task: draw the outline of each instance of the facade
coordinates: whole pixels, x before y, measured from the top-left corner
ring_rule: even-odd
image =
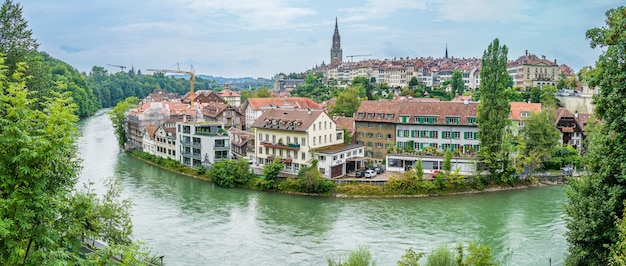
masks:
[[[158,126],[154,126],[150,125],[145,127],[143,131],[142,148],[143,151],[152,155],[156,155],[156,150],[154,134]]]
[[[537,113],[541,112],[542,107],[540,103],[513,102],[512,102],[510,102],[510,108],[511,112],[510,115],[511,125],[509,128],[513,134],[517,135],[523,127],[523,120],[529,117],[533,113]]]
[[[202,166],[207,168],[217,161],[231,158],[230,150],[229,137],[225,132],[222,123],[218,122],[178,122],[176,125],[176,142],[177,160],[183,164],[192,167],[197,167]]]
[[[234,128],[229,128],[229,132],[231,147],[231,152],[233,156],[237,159],[244,158],[250,162],[254,162],[255,145],[254,134],[250,132],[245,131]]]
[[[252,125],[261,115],[264,111],[277,108],[287,109],[304,110],[314,109],[319,110],[323,107],[308,98],[302,97],[276,97],[272,98],[247,98],[241,108],[245,114],[245,126],[244,130],[250,129]]]
[[[237,107],[233,105],[220,103],[212,103],[203,105],[201,111],[203,117],[205,121],[221,122],[225,128],[232,128],[243,129],[245,120],[244,116]]]
[[[561,133],[561,137],[559,140],[559,144],[570,145],[576,149],[581,153],[584,136],[584,125],[580,122],[583,122],[579,116],[577,112],[573,114],[566,109],[561,107],[556,109],[556,119],[555,123],[557,128]],[[584,117],[588,118],[588,114]],[[585,120],[585,125],[587,119],[583,119]]]
[[[129,149],[137,149],[141,150],[142,146],[144,129],[147,126],[157,126],[167,121],[173,120],[176,121],[196,121],[196,112],[189,105],[174,101],[163,101],[161,102],[147,102],[129,110],[125,115],[125,130],[127,141],[125,145]]]
[[[194,92],[194,102],[197,103],[202,104],[219,103],[223,104],[225,100],[216,93],[210,90],[199,90]],[[191,99],[190,98],[190,92],[188,92],[181,98],[181,102],[187,104],[189,104]]]
[[[297,174],[299,170],[302,166],[309,165],[312,159],[312,154],[318,149],[329,146],[343,144],[343,130],[337,128],[333,120],[323,110],[271,109],[266,111],[252,124],[255,134],[255,156],[257,165],[263,165],[272,160],[281,160],[285,165],[284,173]]]
[[[342,62],[342,52],[339,33],[338,28],[337,17],[336,20],[333,37],[332,40],[332,45],[330,53],[330,59],[331,65],[335,65],[343,63]]]
[[[170,121],[163,124],[156,129],[154,136],[154,141],[156,149],[156,155],[165,158],[176,160],[176,130],[174,121]]]
[[[315,156],[318,161],[318,169],[321,175],[327,178],[334,178],[343,176],[350,172],[355,171],[364,167],[364,148],[362,145],[350,144],[337,144],[318,149],[315,152]]]
[[[241,105],[241,95],[237,92],[233,91],[228,88],[228,84],[226,84],[226,88],[222,91],[218,92],[217,95],[221,97],[228,104],[233,106],[238,107]]]
[[[384,159],[388,149],[396,143],[396,133],[397,108],[401,101],[362,101],[355,117],[356,133],[356,144],[365,145],[365,158],[372,159],[380,162]]]
[[[508,73],[513,78],[514,86],[521,87],[528,90],[533,87],[541,87],[547,85],[555,86],[558,78],[558,67],[556,60],[552,61],[546,60],[545,55],[540,58],[533,54],[529,54],[527,49],[525,54],[514,61],[509,62],[507,68]]]

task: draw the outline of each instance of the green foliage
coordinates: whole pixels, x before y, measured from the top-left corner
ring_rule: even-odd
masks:
[[[543,86],[541,90],[540,101],[542,105],[547,107],[556,109],[559,101],[556,97],[557,90],[556,87],[549,85],[545,85],[547,86]]]
[[[617,223],[619,229],[618,238],[617,242],[612,246],[610,248],[610,252],[609,265],[619,265],[621,266],[626,265],[626,219],[623,218],[618,220],[618,225]],[[626,212],[626,208],[621,216],[624,217],[624,212]]]
[[[372,266],[376,265],[376,264],[368,248],[364,246],[360,246],[355,250],[350,252],[347,258],[340,258],[336,261],[328,257],[328,266],[367,266],[372,265]]]
[[[452,153],[450,149],[446,150],[444,159],[443,164],[443,171],[445,171],[445,174],[448,176],[452,168],[452,163],[451,161],[452,157]]]
[[[415,175],[416,179],[421,180],[423,179],[424,175],[424,171],[423,164],[421,158],[417,160],[415,167]]]
[[[358,76],[360,77],[355,77],[352,82],[352,86],[357,86],[355,87],[361,86],[361,88],[363,88],[365,93],[365,97],[367,97],[367,100],[374,100],[374,98],[372,94],[374,87],[370,79],[366,78],[368,77]]]
[[[524,126],[520,133],[523,138],[523,141],[525,145],[523,151],[524,156],[537,158],[538,162],[549,160],[553,152],[557,147],[560,136],[560,132],[554,125],[551,110],[544,110],[539,113],[532,113],[530,117],[524,120]]]
[[[243,186],[247,184],[252,177],[249,169],[249,165],[243,158],[238,160],[222,160],[218,161],[211,165],[208,174],[212,181],[216,183],[217,185],[228,188],[232,188],[238,186]]]
[[[615,251],[619,238],[618,220],[623,218],[624,202],[626,198],[626,176],[624,164],[626,160],[626,125],[625,121],[626,100],[623,96],[626,92],[626,52],[624,48],[626,37],[624,25],[626,25],[626,7],[622,6],[606,12],[606,27],[587,30],[586,37],[591,40],[591,48],[601,47],[603,51],[596,63],[596,66],[587,77],[590,87],[599,86],[601,90],[594,100],[596,105],[595,114],[603,122],[598,128],[593,130],[589,138],[589,148],[585,160],[590,171],[590,176],[582,176],[580,180],[573,180],[569,183],[567,192],[568,204],[565,208],[567,216],[567,239],[569,243],[569,255],[565,263],[572,265],[608,265],[611,247]]]
[[[426,265],[431,266],[457,266],[456,261],[454,253],[445,245],[441,245],[434,251],[427,255],[426,259],[427,261]]]
[[[405,254],[402,255],[401,260],[398,261],[398,266],[419,266],[419,261],[425,254],[421,252],[419,253],[416,252],[412,249],[414,248],[410,248],[405,251]]]
[[[281,171],[283,170],[284,166],[284,164],[278,159],[276,159],[271,161],[271,162],[264,165],[262,170],[263,174],[267,180],[269,180],[273,181],[277,179],[280,172]]]
[[[123,101],[118,103],[112,110],[108,112],[110,118],[113,124],[118,141],[119,147],[123,146],[126,141],[125,122],[125,113],[131,108],[137,105],[139,101],[139,99],[135,97],[129,97]]]
[[[342,115],[348,117],[352,117],[357,111],[360,105],[361,100],[359,96],[358,88],[354,86],[350,86],[342,92],[339,92],[336,102],[332,107],[331,115]]]
[[[509,122],[510,105],[504,91],[507,87],[509,78],[507,71],[507,57],[508,49],[506,45],[500,46],[499,40],[495,39],[484,52],[482,62],[480,88],[481,94],[480,99],[481,103],[477,110],[478,130],[480,146],[479,154],[482,161],[486,163],[492,177],[499,177],[502,170],[507,169],[506,160],[508,156],[502,148],[505,127]]]
[[[352,137],[350,131],[346,128],[345,127],[341,130],[343,131],[343,136],[344,144],[348,144],[352,143]]]
[[[454,70],[454,71],[451,77],[451,83],[450,81],[451,87],[451,97],[455,97],[457,95],[463,95],[465,89],[465,85],[463,79],[463,74],[458,70]]]
[[[25,72],[26,66],[23,62],[17,65],[10,80],[5,74],[7,70],[3,65],[4,59],[0,57],[0,144],[3,148],[0,152],[0,235],[0,265],[84,265],[83,257],[78,256],[84,238],[102,239],[112,244],[126,245],[130,243],[131,226],[128,211],[131,204],[127,201],[118,202],[119,188],[110,184],[109,190],[103,199],[98,199],[92,191],[77,191],[75,187],[80,167],[75,143],[78,133],[76,125],[78,118],[74,113],[77,107],[72,101],[69,92],[60,93],[55,90],[51,91],[49,97],[37,99],[26,89]]]
[[[28,22],[22,17],[22,7],[11,0],[5,0],[0,9],[0,53],[5,54],[5,66],[7,66],[9,76],[13,74],[17,69],[18,62],[24,62],[26,57],[30,54],[37,51],[39,45],[32,35],[33,35],[32,30],[28,28]]]

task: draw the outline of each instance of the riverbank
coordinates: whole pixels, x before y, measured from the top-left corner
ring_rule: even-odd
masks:
[[[526,189],[564,184],[565,178],[543,177],[536,177],[522,180],[518,179],[512,180],[505,185],[495,183],[483,177],[474,177],[470,178],[455,176],[448,178],[439,178],[417,179],[409,172],[390,177],[388,181],[377,184],[360,183],[355,181],[336,183],[332,192],[322,194],[301,192],[294,188],[293,181],[297,178],[282,178],[272,190],[258,184],[266,181],[261,177],[257,176],[239,188],[303,196],[346,198],[416,198],[446,196],[485,193],[501,191]],[[143,162],[173,173],[209,182],[213,182],[207,171],[200,169],[195,169],[185,166],[174,160],[157,157],[139,151],[127,151],[128,155]]]

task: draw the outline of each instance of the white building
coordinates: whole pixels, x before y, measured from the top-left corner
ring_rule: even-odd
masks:
[[[322,110],[270,109],[263,113],[252,126],[255,133],[255,156],[257,165],[263,165],[272,160],[281,160],[285,165],[283,172],[294,175],[298,173],[299,169],[303,166],[310,166],[318,151],[325,151],[324,155],[342,154],[349,151],[352,157],[364,156],[356,147],[349,145],[343,147],[343,130],[338,128],[332,118]],[[333,173],[339,173],[337,169],[341,169],[340,175],[346,173],[346,162],[345,159],[340,162],[336,160],[322,162],[323,166],[320,170],[325,177],[331,177]],[[356,154],[352,151],[356,149]]]
[[[177,138],[176,142],[177,160],[183,164],[192,167],[196,167],[201,166],[208,167],[217,161],[231,158],[229,139],[229,135],[223,128],[222,122],[180,122],[176,124],[176,132]]]
[[[299,109],[303,110],[314,109],[323,109],[320,105],[308,98],[302,97],[287,97],[283,98],[248,98],[242,106],[242,110],[244,110],[245,116],[245,129],[249,130],[254,122],[259,118],[264,111],[277,108],[286,109]]]
[[[321,148],[315,151],[315,155],[318,160],[318,170],[325,178],[332,178],[344,176],[349,172],[355,171],[364,167],[364,146],[355,144],[339,144]]]

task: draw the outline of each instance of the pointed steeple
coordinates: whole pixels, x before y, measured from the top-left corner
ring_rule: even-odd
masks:
[[[342,51],[340,43],[340,37],[338,29],[338,21],[336,16],[336,18],[334,32],[332,40],[331,53],[331,65],[336,64],[340,64],[342,61]]]
[[[448,51],[447,44],[446,42],[445,56],[446,60],[448,57]]]

